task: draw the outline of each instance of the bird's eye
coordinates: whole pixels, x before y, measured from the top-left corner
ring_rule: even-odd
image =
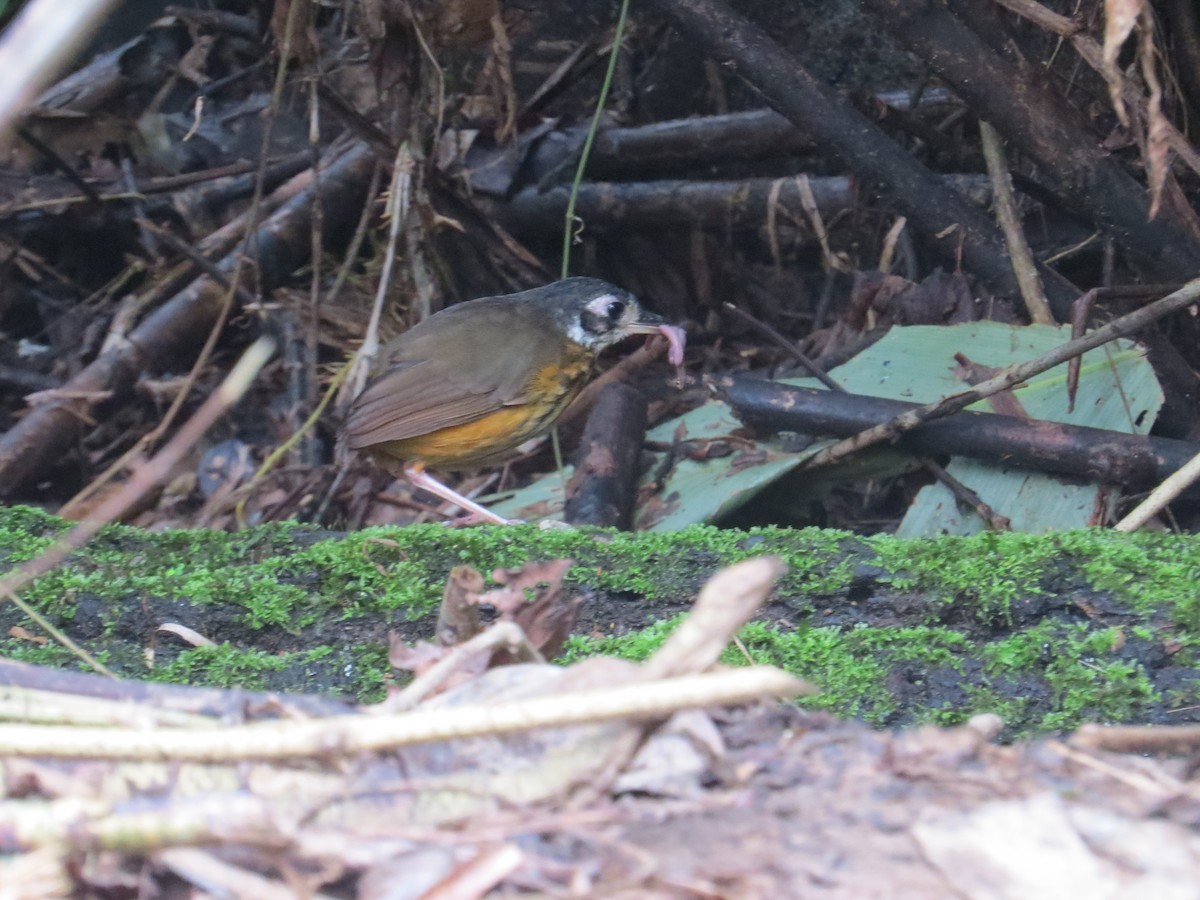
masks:
[[[617,322],[626,310],[626,304],[619,300],[613,299],[607,306],[606,311],[606,315],[609,320],[613,322]]]

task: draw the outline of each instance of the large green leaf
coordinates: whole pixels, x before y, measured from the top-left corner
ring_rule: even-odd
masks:
[[[636,527],[646,530],[668,530],[699,522],[717,522],[773,484],[763,500],[776,509],[801,509],[819,499],[833,485],[901,471],[912,461],[887,448],[870,450],[856,459],[824,470],[798,470],[805,453],[787,452],[777,437],[750,445],[734,434],[741,426],[724,403],[714,401],[651,430],[650,441],[728,442],[731,453],[706,459],[680,458],[672,467],[661,491],[639,507]],[[993,370],[1031,359],[1070,339],[1068,329],[1048,326],[1013,327],[991,321],[951,326],[895,327],[881,340],[829,374],[851,392],[924,404],[958,391]],[[1015,407],[1030,417],[1131,433],[1148,432],[1162,403],[1162,392],[1142,349],[1130,341],[1120,341],[1087,353],[1082,360],[1080,383],[1074,412],[1068,410],[1065,363],[1031,380],[1002,400],[993,397],[972,408],[1013,414]],[[956,459],[947,468],[1022,531],[1040,531],[1089,525],[1106,496],[1103,488],[1033,472]],[[960,510],[946,489],[937,484],[921,491],[901,526],[902,534],[969,533],[984,527],[974,512]],[[561,490],[559,476],[551,473],[493,508],[504,515],[529,519],[561,517]],[[646,484],[662,466],[663,454],[657,454],[644,479]],[[812,379],[785,380],[788,384],[819,387]],[[808,449],[826,446],[830,441],[820,441]]]

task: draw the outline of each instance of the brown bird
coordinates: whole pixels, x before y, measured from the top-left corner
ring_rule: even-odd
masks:
[[[576,277],[515,294],[477,299],[443,309],[384,345],[370,381],[352,405],[341,432],[348,448],[367,452],[386,464],[404,463],[409,481],[485,519],[501,523],[506,521],[424,473],[424,467],[461,470],[505,461],[521,443],[545,433],[588,381],[599,352],[633,334],[661,334],[668,338],[670,360],[681,365],[685,338],[682,329],[664,324],[661,318],[643,310],[633,295],[602,280]]]

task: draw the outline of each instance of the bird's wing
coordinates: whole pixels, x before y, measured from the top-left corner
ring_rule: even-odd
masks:
[[[472,311],[471,329],[456,335],[454,360],[436,352],[438,346],[444,347],[444,333],[439,337],[415,328],[384,348],[381,372],[356,399],[343,426],[349,447],[358,449],[383,442],[402,440],[485,417],[505,407],[526,401],[530,386],[528,363],[533,348],[527,345],[535,331],[526,330],[522,315],[511,310],[476,309]]]

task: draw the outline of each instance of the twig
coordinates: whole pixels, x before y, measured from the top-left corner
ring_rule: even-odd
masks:
[[[392,175],[386,201],[385,217],[389,223],[388,239],[368,326],[362,342],[352,358],[346,365],[349,371],[345,377],[337,403],[338,408],[347,406],[365,387],[373,361],[380,348],[379,327],[386,299],[391,289],[397,247],[402,227],[409,217],[411,184],[414,162],[409,144],[405,142],[399,146],[392,168]]]
[[[1071,738],[1071,745],[1119,752],[1146,753],[1160,752],[1191,753],[1200,747],[1200,725],[1160,726],[1105,726],[1094,724],[1088,724],[1080,727]]]
[[[723,307],[738,316],[738,317],[792,355],[795,360],[814,378],[831,390],[844,391],[843,387],[831,377],[796,344],[767,323],[762,321],[730,302],[724,302]]]
[[[1065,759],[1080,766],[1094,771],[1139,791],[1154,795],[1157,800],[1175,797],[1188,793],[1187,786],[1169,777],[1161,770],[1155,771],[1154,776],[1161,781],[1148,777],[1145,772],[1131,771],[1110,761],[1061,742],[1052,740],[1047,743],[1047,749],[1059,754]],[[1079,734],[1100,726],[1084,725],[1071,740],[1075,742]]]
[[[1173,473],[1153,490],[1148,497],[1114,526],[1114,530],[1121,532],[1131,532],[1140,528],[1200,478],[1200,453],[1190,459],[1185,465]]]
[[[938,481],[948,489],[958,502],[969,506],[981,518],[988,529],[994,531],[1011,531],[1011,519],[997,512],[973,490],[952,475],[943,467],[930,457],[919,457],[921,464],[933,474]]]
[[[183,456],[192,449],[208,428],[241,398],[273,351],[273,341],[261,338],[249,347],[225,379],[157,455],[145,465],[135,469],[127,482],[93,511],[89,519],[75,526],[40,555],[24,564],[0,580],[0,593],[6,596],[49,633],[99,672],[113,674],[20,599],[16,594],[34,580],[52,569],[81,547],[106,525],[118,519],[152,488],[163,481]]]
[[[0,726],[0,755],[47,756],[59,758],[167,760],[220,762],[346,755],[384,751],[415,744],[517,732],[536,728],[587,724],[614,720],[663,718],[683,709],[743,703],[768,697],[792,697],[807,690],[801,680],[768,665],[603,688],[565,692],[526,700],[424,710],[378,717],[359,715],[336,716],[308,721],[263,722],[212,729],[147,732],[128,730],[12,725]]]
[[[72,54],[98,26],[110,7],[114,6],[114,0],[79,0],[66,4],[53,0],[32,0],[6,28],[0,43],[0,70],[8,74],[0,83],[0,142],[7,142],[14,120],[25,111],[42,88],[70,58]]]
[[[1020,225],[1011,179],[1005,158],[1000,135],[990,123],[981,120],[979,124],[982,147],[993,189],[993,200],[997,218],[1005,237],[1019,289],[1032,322],[1039,324],[1055,324],[1055,319],[1051,312],[1034,259]]]
[[[802,464],[808,467],[829,465],[866,447],[893,440],[927,421],[957,412],[978,401],[1023,382],[1036,375],[1087,351],[1121,337],[1127,336],[1166,316],[1195,304],[1200,298],[1200,279],[1195,279],[1168,296],[1117,319],[1081,338],[1067,342],[1034,360],[1008,367],[995,376],[967,390],[952,394],[891,419],[811,455]]]

